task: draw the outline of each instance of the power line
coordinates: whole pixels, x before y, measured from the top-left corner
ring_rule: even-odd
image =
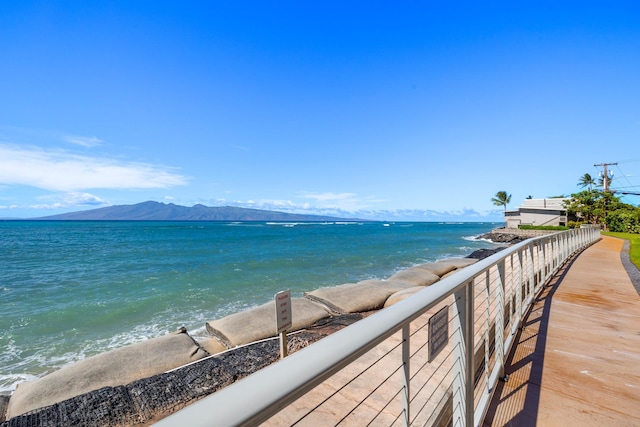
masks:
[[[633,196],[640,196],[640,192],[637,191],[640,190],[640,185],[634,185],[629,178],[630,175],[626,174],[620,167],[621,166],[616,166],[617,172],[617,177],[615,187],[610,189],[611,192],[621,196],[620,198],[628,203],[633,204],[637,204],[633,201],[637,198]],[[629,198],[628,196],[632,196],[633,198]]]
[[[634,185],[629,178],[631,175],[626,174],[619,166],[617,166],[618,174],[618,178],[616,181],[617,183],[616,188],[621,190],[623,189],[627,189],[631,190],[640,189],[640,185]],[[620,180],[620,179],[624,179],[624,180],[627,185],[621,185]]]
[[[633,195],[640,195],[640,192],[630,192],[626,191],[612,190],[611,192],[615,193],[616,194]]]

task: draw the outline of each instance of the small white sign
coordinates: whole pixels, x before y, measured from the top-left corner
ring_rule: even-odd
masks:
[[[292,327],[292,318],[291,301],[290,292],[291,291],[287,290],[276,293],[274,298],[275,300],[276,317],[277,329],[277,333],[279,334],[286,331]]]

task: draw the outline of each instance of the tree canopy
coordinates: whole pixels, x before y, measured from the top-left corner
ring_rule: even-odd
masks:
[[[599,184],[590,174],[586,173],[578,180],[578,186],[588,189],[572,194],[564,203],[567,215],[574,220],[569,221],[569,226],[577,226],[581,224],[594,224],[604,226],[610,231],[640,234],[640,208],[623,202],[616,196],[615,191],[608,191],[613,175],[600,177]],[[504,191],[498,191],[491,200],[495,206],[503,206],[506,212],[507,205],[511,200],[511,195]],[[533,198],[529,195],[528,199]]]
[[[590,174],[586,173],[580,178],[578,185],[582,187],[582,188],[587,187],[589,191],[591,191],[593,186],[597,185],[596,181],[594,179]]]
[[[606,226],[610,231],[619,232],[623,232],[640,233],[640,209],[629,204],[624,203],[612,192],[599,189],[593,190],[590,186],[597,185],[588,173],[581,177],[578,185],[590,188],[580,192],[572,194],[570,199],[564,203],[568,214],[577,218],[579,223],[597,224]]]
[[[491,199],[494,205],[499,206],[504,206],[504,210],[506,211],[507,205],[511,200],[511,196],[509,193],[508,195],[506,191],[498,191],[495,196]]]

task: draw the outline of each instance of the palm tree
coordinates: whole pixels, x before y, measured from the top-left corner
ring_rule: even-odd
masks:
[[[592,190],[592,186],[597,184],[596,182],[590,174],[586,173],[580,178],[578,185],[582,187],[583,188],[587,186],[590,192]]]
[[[613,173],[610,171],[608,176],[603,174],[599,177],[598,182],[598,186],[603,187],[604,191],[609,191],[612,179],[613,179]]]
[[[495,206],[504,206],[504,210],[506,211],[507,205],[511,200],[511,196],[509,193],[508,195],[506,191],[498,191],[495,196],[491,200]]]

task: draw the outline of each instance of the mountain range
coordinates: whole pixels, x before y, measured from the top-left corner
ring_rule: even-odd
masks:
[[[182,206],[171,203],[167,204],[153,201],[148,201],[132,205],[120,205],[54,215],[38,218],[42,220],[119,220],[142,221],[321,221],[354,220],[353,218],[341,218],[328,216],[293,214],[276,211],[262,210],[227,206],[221,207],[208,207],[201,204],[197,204],[191,207]]]

